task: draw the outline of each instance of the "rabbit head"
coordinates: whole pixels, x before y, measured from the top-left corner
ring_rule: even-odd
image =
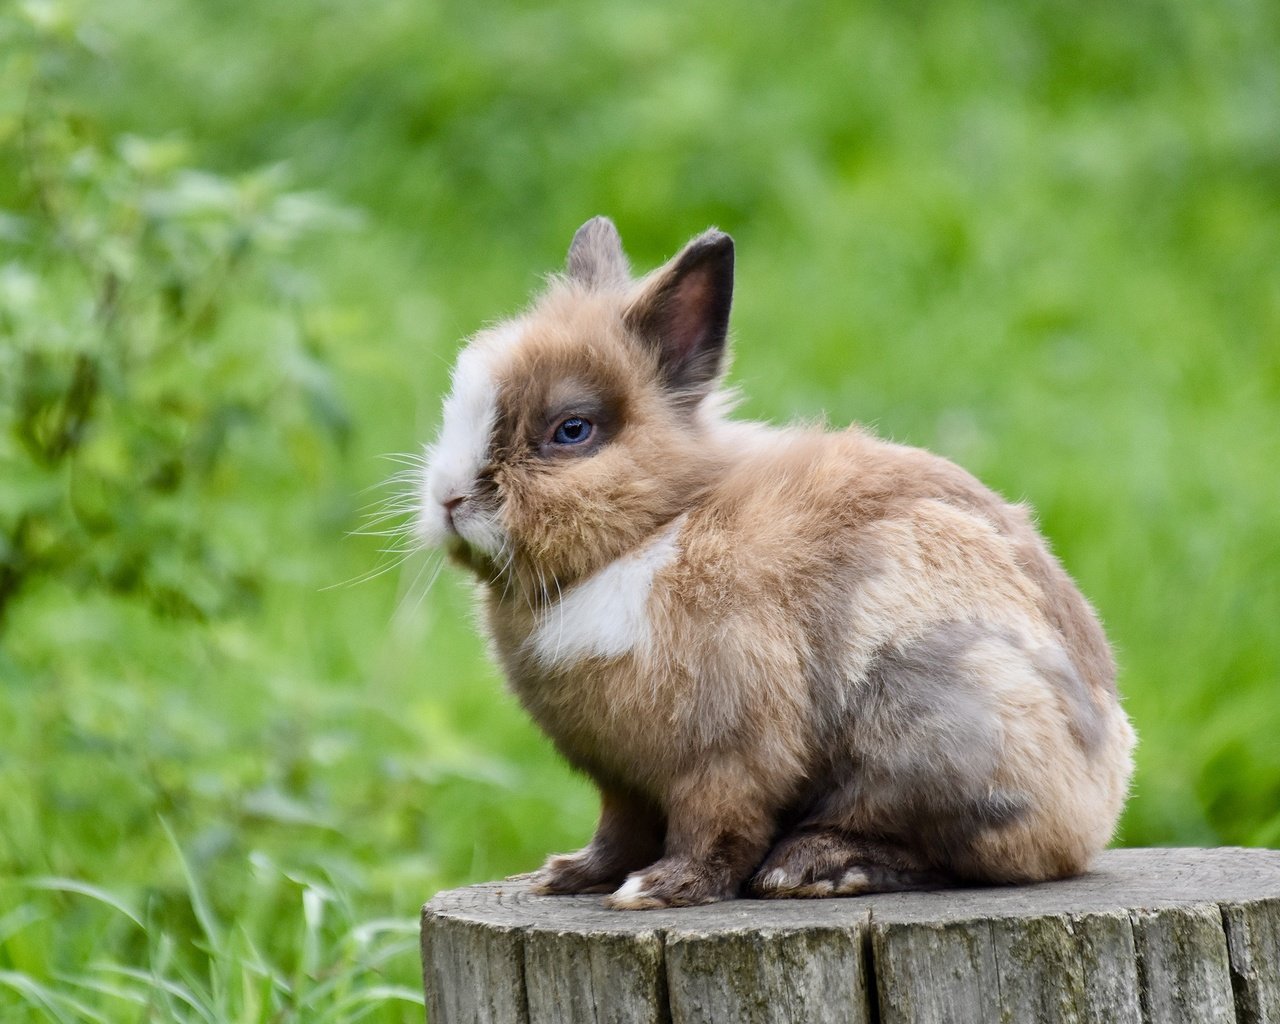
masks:
[[[621,555],[690,506],[716,473],[716,426],[725,403],[717,387],[723,369],[732,292],[734,251],[731,237],[714,229],[695,238],[670,262],[637,282],[632,280],[619,235],[610,220],[595,217],[578,230],[570,247],[566,270],[526,312],[473,336],[458,357],[438,439],[428,450],[418,515],[418,533],[424,544],[439,546],[503,591],[515,586],[528,598],[543,599]]]

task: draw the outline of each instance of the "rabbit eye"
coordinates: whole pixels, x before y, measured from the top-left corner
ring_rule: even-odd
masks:
[[[591,437],[593,432],[593,426],[591,422],[581,417],[575,416],[563,420],[556,428],[552,437],[553,444],[562,445],[575,445],[583,443]]]

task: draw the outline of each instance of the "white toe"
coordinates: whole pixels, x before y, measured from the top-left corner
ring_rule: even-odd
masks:
[[[618,901],[627,901],[644,894],[644,879],[642,875],[634,874],[629,876],[620,888],[614,893],[613,900]]]

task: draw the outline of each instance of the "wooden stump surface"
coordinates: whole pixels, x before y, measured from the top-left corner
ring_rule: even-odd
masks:
[[[1280,851],[1233,849],[1135,849],[1106,851],[1083,878],[1038,885],[807,901],[742,900],[688,909],[634,912],[607,911],[598,896],[542,897],[519,879],[441,892],[423,908],[422,953],[430,1024],[630,1024],[770,1022],[898,1024],[954,1021],[1234,1024],[1280,1024]]]

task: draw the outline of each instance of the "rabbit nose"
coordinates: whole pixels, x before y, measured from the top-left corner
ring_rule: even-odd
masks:
[[[454,526],[454,514],[456,509],[462,504],[465,499],[465,495],[454,495],[443,500],[442,504],[445,514],[446,521],[451,530]]]

